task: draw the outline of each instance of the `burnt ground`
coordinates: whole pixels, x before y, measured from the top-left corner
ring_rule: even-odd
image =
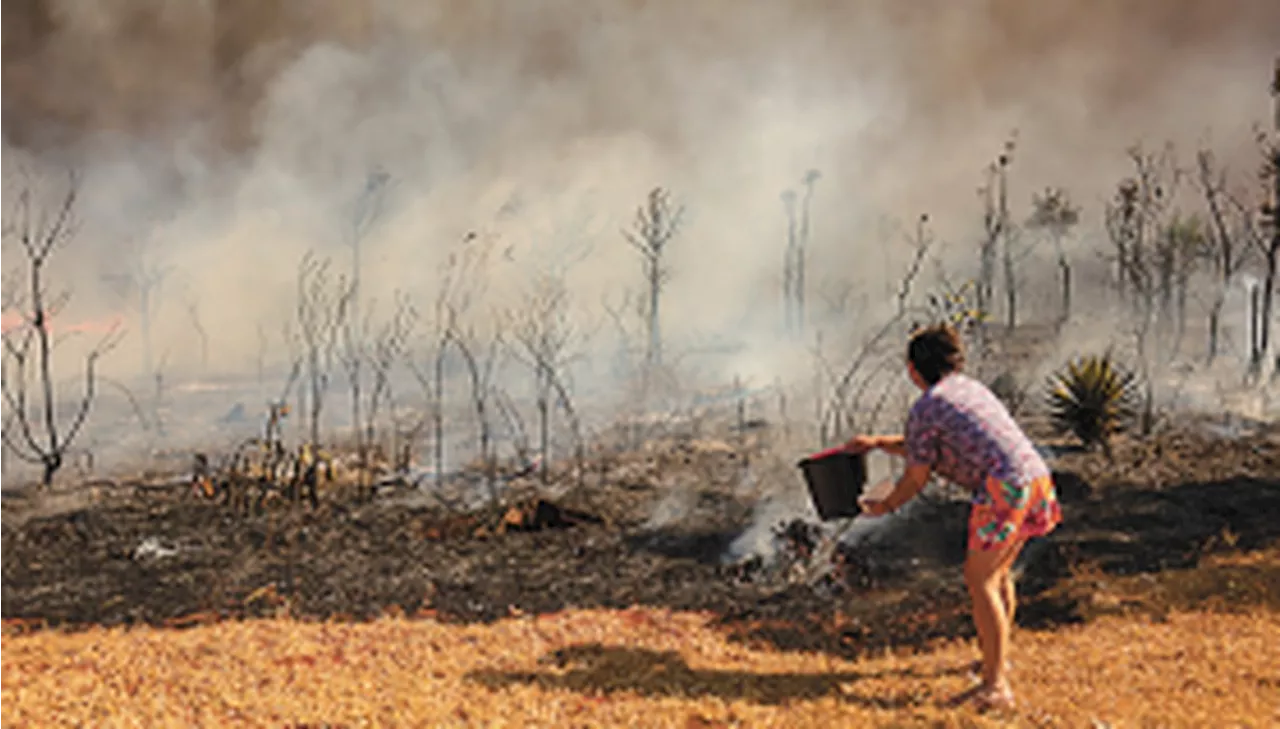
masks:
[[[966,505],[937,496],[922,502],[879,541],[839,550],[834,569],[814,569],[808,526],[794,522],[779,540],[782,556],[772,565],[750,560],[726,564],[721,555],[752,518],[750,497],[738,494],[729,478],[686,479],[679,517],[656,529],[650,515],[669,494],[671,479],[636,477],[619,467],[611,478],[555,499],[528,491],[508,503],[468,514],[451,513],[424,499],[385,496],[362,502],[329,493],[318,508],[276,506],[259,515],[243,516],[194,495],[186,488],[103,488],[69,508],[50,509],[48,496],[5,494],[3,540],[3,618],[12,625],[84,626],[147,623],[178,627],[210,620],[286,614],[301,618],[368,619],[391,611],[452,621],[477,621],[570,608],[648,606],[712,612],[742,639],[850,655],[887,646],[919,647],[935,638],[970,635],[972,629],[960,574]],[[1092,595],[1106,581],[1130,575],[1176,576],[1216,552],[1280,548],[1280,428],[1227,437],[1193,424],[1151,440],[1120,439],[1112,462],[1098,454],[1065,451],[1054,459],[1067,522],[1054,535],[1029,549],[1020,565],[1021,623],[1033,629],[1084,620],[1097,612]],[[1256,586],[1242,598],[1280,603],[1280,566],[1271,564],[1243,576]],[[692,450],[663,464],[709,475],[736,455]]]

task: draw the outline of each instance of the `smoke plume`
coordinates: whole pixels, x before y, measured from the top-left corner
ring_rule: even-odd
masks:
[[[348,267],[352,206],[372,173],[391,179],[381,218],[362,244],[364,289],[384,315],[398,289],[429,311],[442,264],[470,240],[490,243],[497,252],[476,317],[499,318],[518,304],[534,273],[564,279],[581,329],[594,332],[588,359],[603,360],[611,326],[601,312],[643,289],[639,257],[619,236],[651,188],[664,185],[687,209],[684,225],[669,247],[665,332],[677,347],[712,341],[745,342],[748,350],[722,367],[760,379],[794,375],[795,358],[777,349],[784,214],[778,196],[814,168],[812,317],[816,325],[852,338],[870,327],[911,255],[898,236],[881,236],[884,218],[911,221],[927,211],[958,280],[972,267],[982,170],[1016,131],[1013,203],[1020,211],[1045,184],[1069,187],[1095,226],[1132,143],[1214,144],[1220,158],[1240,170],[1255,163],[1251,126],[1270,116],[1266,94],[1280,23],[1280,3],[1211,0],[890,2],[656,0],[418,3],[371,0],[207,0],[203,2],[17,0],[3,4],[5,210],[18,187],[72,165],[83,172],[80,235],[56,270],[75,294],[68,318],[124,317],[130,337],[103,367],[121,376],[141,376],[137,280],[145,272],[164,275],[152,312],[153,357],[172,371],[230,376],[251,372],[266,340],[273,367],[285,360],[281,331],[292,315],[297,261],[310,249]],[[853,310],[821,304],[842,280],[854,285]]]

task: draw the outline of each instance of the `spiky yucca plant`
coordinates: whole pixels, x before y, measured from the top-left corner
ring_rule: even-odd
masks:
[[[1050,377],[1048,400],[1051,422],[1059,432],[1073,434],[1087,447],[1100,446],[1109,453],[1109,438],[1135,416],[1136,411],[1137,379],[1135,374],[1114,363],[1109,353],[1101,356],[1093,355],[1078,358]]]

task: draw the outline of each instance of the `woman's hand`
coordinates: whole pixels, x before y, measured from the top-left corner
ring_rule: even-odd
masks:
[[[885,494],[881,486],[873,487],[868,493],[858,499],[858,505],[866,516],[878,517],[893,513],[916,496],[927,482],[931,474],[931,468],[923,464],[912,464],[907,467],[889,493]]]
[[[889,506],[887,500],[881,499],[870,499],[866,497],[859,499],[858,503],[863,513],[869,516],[876,517],[883,516],[893,511]]]

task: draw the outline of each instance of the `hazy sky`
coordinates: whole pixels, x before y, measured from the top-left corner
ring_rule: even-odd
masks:
[[[1252,164],[1251,125],[1271,119],[1267,88],[1280,34],[1280,3],[1257,0],[778,2],[761,0],[627,1],[519,0],[446,3],[339,0],[210,0],[175,3],[162,0],[12,0],[3,4],[3,118],[7,184],[18,159],[38,169],[69,160],[84,171],[83,226],[76,257],[62,261],[84,315],[137,314],[133,293],[102,278],[144,267],[170,271],[156,323],[175,367],[192,364],[194,315],[210,333],[220,368],[249,366],[261,327],[275,337],[291,310],[296,260],[312,247],[345,263],[349,204],[374,168],[395,180],[383,221],[366,243],[367,288],[385,302],[396,287],[429,302],[438,264],[469,230],[513,253],[509,263],[493,268],[490,303],[498,309],[512,305],[537,269],[567,275],[584,322],[640,284],[638,259],[617,234],[653,185],[667,185],[688,208],[687,227],[670,248],[669,331],[675,336],[733,335],[768,341],[777,322],[784,219],[778,195],[813,167],[823,172],[814,196],[813,286],[830,288],[844,278],[879,300],[908,254],[875,234],[881,215],[907,221],[929,211],[958,271],[971,264],[983,169],[1014,129],[1019,137],[1012,199],[1020,209],[1047,183],[1069,186],[1096,222],[1101,200],[1125,168],[1125,146],[1174,140],[1187,150],[1208,139],[1240,169]]]

